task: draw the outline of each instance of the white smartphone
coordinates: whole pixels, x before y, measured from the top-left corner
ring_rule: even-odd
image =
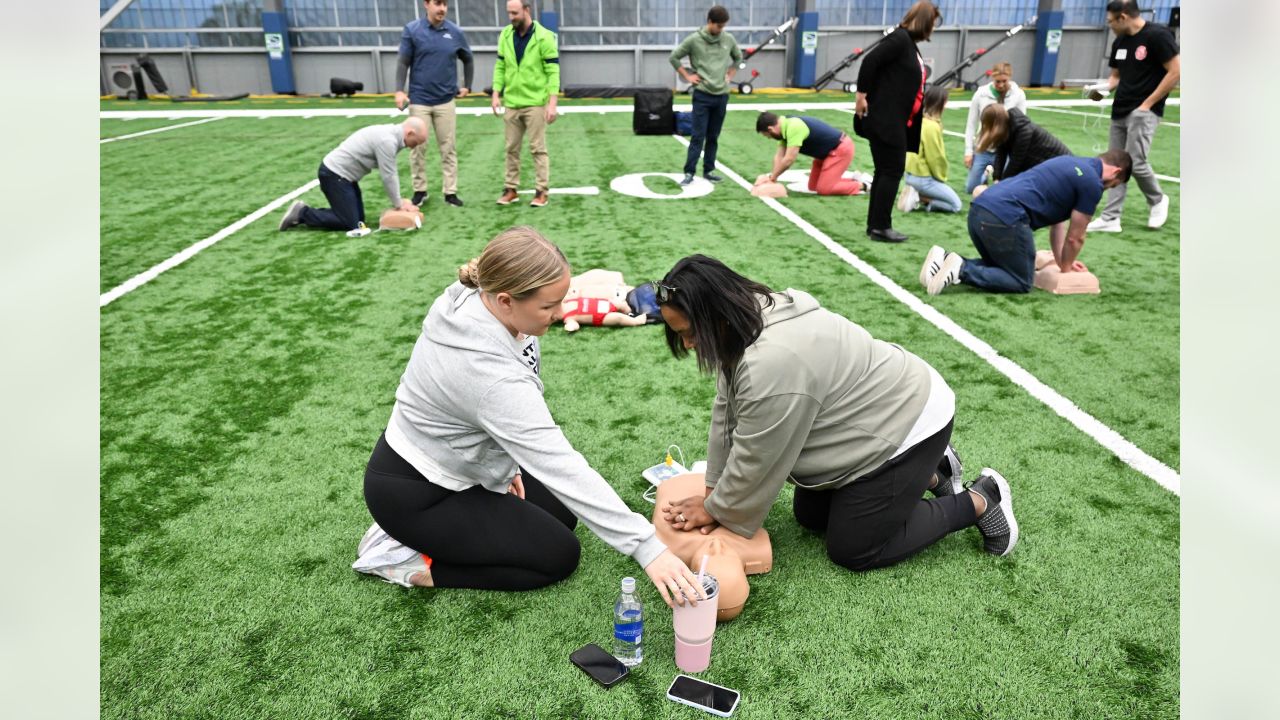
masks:
[[[675,677],[666,695],[670,699],[703,710],[721,717],[730,717],[740,700],[740,695],[737,691],[681,674]]]

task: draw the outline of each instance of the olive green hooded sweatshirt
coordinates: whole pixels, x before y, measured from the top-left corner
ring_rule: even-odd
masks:
[[[705,501],[706,511],[720,523],[740,535],[751,537],[760,528],[785,481],[813,490],[835,489],[858,480],[881,466],[899,450],[929,399],[931,381],[927,363],[897,345],[874,339],[861,326],[823,308],[806,292],[791,289],[771,295],[774,305],[765,309],[763,333],[747,348],[730,379],[720,373],[710,429],[706,485],[714,489]]]

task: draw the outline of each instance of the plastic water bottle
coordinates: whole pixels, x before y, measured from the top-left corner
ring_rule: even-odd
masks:
[[[613,655],[627,667],[637,667],[642,661],[643,612],[641,603],[635,596],[635,578],[626,577],[621,580],[621,592],[614,606],[614,626]]]

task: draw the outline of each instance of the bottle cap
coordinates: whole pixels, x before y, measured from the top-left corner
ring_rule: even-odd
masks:
[[[634,593],[635,589],[635,579],[632,577],[624,577],[621,582],[621,588],[623,593]]]

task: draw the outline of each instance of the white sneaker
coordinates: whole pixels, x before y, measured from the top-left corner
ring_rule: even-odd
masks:
[[[964,261],[962,257],[953,252],[947,252],[942,261],[939,268],[927,282],[926,289],[929,295],[936,296],[949,286],[960,283],[959,273]]]
[[[920,197],[917,191],[912,186],[904,184],[900,193],[897,203],[897,209],[901,212],[908,213],[916,209],[920,203]]]
[[[425,556],[416,552],[410,559],[398,564],[379,567],[368,570],[368,574],[377,575],[387,582],[409,587],[416,587],[411,581],[412,576],[429,571],[429,566],[425,560]]]
[[[921,285],[927,289],[929,282],[940,269],[946,253],[944,249],[936,245],[931,247],[927,254],[921,269],[919,277]]]
[[[1100,217],[1088,223],[1087,232],[1101,232],[1118,233],[1122,232],[1120,220],[1118,218],[1110,220]]]
[[[853,179],[862,184],[864,188],[864,192],[867,192],[871,186],[873,178],[871,174],[861,171],[852,171]]]
[[[1169,197],[1166,193],[1155,205],[1151,206],[1148,223],[1148,228],[1157,229],[1163,226],[1167,220],[1169,205]]]

